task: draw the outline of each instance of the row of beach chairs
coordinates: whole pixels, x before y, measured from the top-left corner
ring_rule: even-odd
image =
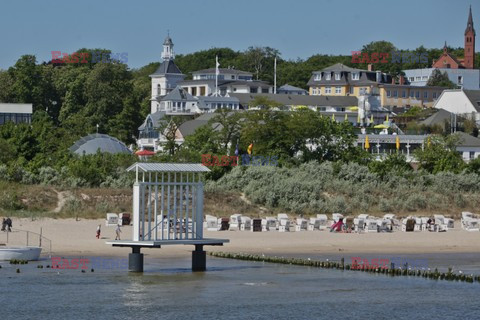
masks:
[[[345,217],[339,213],[333,213],[330,221],[326,214],[319,214],[315,217],[307,219],[303,218],[290,219],[287,214],[282,213],[274,217],[268,217],[261,219],[255,219],[239,214],[235,214],[227,218],[219,218],[209,215],[206,218],[204,227],[209,231],[224,231],[228,230],[233,231],[280,231],[278,232],[327,230],[342,217],[344,224],[344,230],[348,232],[364,232],[368,233],[373,232],[384,232],[403,231],[407,232],[422,231],[432,231],[443,232],[454,228],[454,220],[440,215],[435,215],[432,217],[419,217],[411,216],[399,221],[394,214],[386,214],[381,218],[363,214],[356,217]],[[478,231],[480,219],[471,213],[465,211],[462,215],[462,228],[469,231]]]

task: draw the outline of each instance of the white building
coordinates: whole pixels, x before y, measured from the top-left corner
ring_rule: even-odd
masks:
[[[152,87],[151,88],[151,113],[154,113],[159,110],[161,99],[177,87],[178,83],[184,80],[185,76],[174,63],[175,55],[173,49],[174,44],[169,36],[167,36],[164,42],[162,56],[163,61],[159,67],[154,73],[150,75]]]
[[[12,122],[16,124],[21,123],[31,123],[32,119],[33,108],[32,104],[7,103],[0,103],[0,126],[8,122]]]
[[[434,108],[446,110],[454,114],[460,115],[467,118],[473,117],[479,125],[480,123],[480,90],[464,90],[456,89],[454,90],[444,90],[433,106]]]
[[[445,69],[438,69],[443,73],[445,72],[448,76],[449,80],[461,88],[468,90],[480,90],[480,69]],[[410,85],[415,86],[426,86],[435,68],[425,68],[421,69],[415,69],[403,70],[406,79]]]

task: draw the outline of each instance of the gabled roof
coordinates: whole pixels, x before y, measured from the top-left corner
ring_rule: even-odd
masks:
[[[168,101],[172,100],[177,101],[197,101],[197,99],[190,94],[184,89],[178,86],[170,92],[164,97],[160,100],[164,101]]]
[[[463,91],[466,96],[470,101],[477,112],[480,112],[480,90],[463,90]]]
[[[358,102],[357,98],[354,96],[319,96],[301,95],[279,94],[270,94],[248,93],[231,93],[230,95],[239,99],[240,100],[240,104],[245,105],[257,97],[265,97],[286,106],[298,105],[313,106],[337,106],[344,107],[357,106]]]
[[[157,70],[152,74],[150,76],[158,75],[173,74],[177,74],[182,75],[182,73],[176,65],[173,60],[166,60],[162,62]]]
[[[307,90],[297,87],[287,84],[284,85],[280,87],[279,87],[277,91],[303,91],[307,92]]]
[[[191,173],[204,172],[209,172],[210,170],[205,166],[201,164],[193,163],[139,163],[137,162],[129,167],[126,171],[135,171],[137,170],[143,172],[187,172]]]
[[[353,67],[349,67],[341,63],[337,63],[333,65],[325,68],[319,71],[315,71],[314,73],[330,71],[335,72],[335,71],[339,72],[343,71],[348,72],[361,72],[361,71],[365,72],[369,72],[368,70],[352,68]],[[372,71],[370,72],[374,72],[376,71]]]
[[[459,146],[462,147],[480,147],[480,139],[472,136],[466,133],[462,132],[456,132],[455,134],[459,136]]]
[[[437,109],[439,110],[424,120],[419,123],[427,126],[438,125],[442,125],[446,122],[450,122],[452,113],[444,109]]]
[[[156,112],[148,115],[143,123],[138,129],[140,131],[145,129],[146,125],[147,122],[149,118],[153,120],[152,121],[153,128],[158,128],[161,126],[162,122],[167,122],[164,119],[166,112],[162,111],[158,111]]]

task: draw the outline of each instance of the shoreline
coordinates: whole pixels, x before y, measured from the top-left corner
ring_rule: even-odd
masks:
[[[312,257],[319,256],[389,255],[456,254],[480,254],[480,232],[469,232],[460,229],[460,221],[455,221],[456,228],[443,233],[431,232],[420,232],[366,233],[360,234],[332,233],[324,231],[279,232],[223,231],[204,231],[204,238],[214,238],[229,239],[230,243],[220,246],[205,246],[206,251],[256,254]],[[106,227],[104,219],[89,220],[61,219],[44,218],[37,220],[23,218],[14,220],[13,225],[14,231],[18,229],[34,232],[29,236],[29,245],[38,245],[38,237],[34,233],[40,233],[41,227],[43,236],[52,241],[52,255],[67,256],[91,256],[124,257],[131,252],[130,248],[113,247],[104,243],[115,239],[115,227]],[[170,258],[190,256],[194,246],[186,245],[176,245],[153,249],[143,248],[142,252],[147,256],[162,258]],[[11,232],[9,240],[25,241],[23,232]],[[123,226],[121,236],[125,239],[131,238],[131,226]],[[95,234],[96,228],[100,223],[102,231],[100,239],[96,239]],[[48,254],[48,245],[44,240],[42,254]],[[0,243],[5,243],[6,237],[5,233],[0,232]]]

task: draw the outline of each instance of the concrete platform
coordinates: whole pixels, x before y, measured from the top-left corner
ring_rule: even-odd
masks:
[[[156,248],[160,248],[165,245],[202,245],[221,246],[225,243],[229,243],[229,239],[213,239],[203,238],[205,239],[197,240],[188,239],[186,240],[168,240],[146,241],[119,240],[109,241],[105,243],[116,247],[133,247]]]

